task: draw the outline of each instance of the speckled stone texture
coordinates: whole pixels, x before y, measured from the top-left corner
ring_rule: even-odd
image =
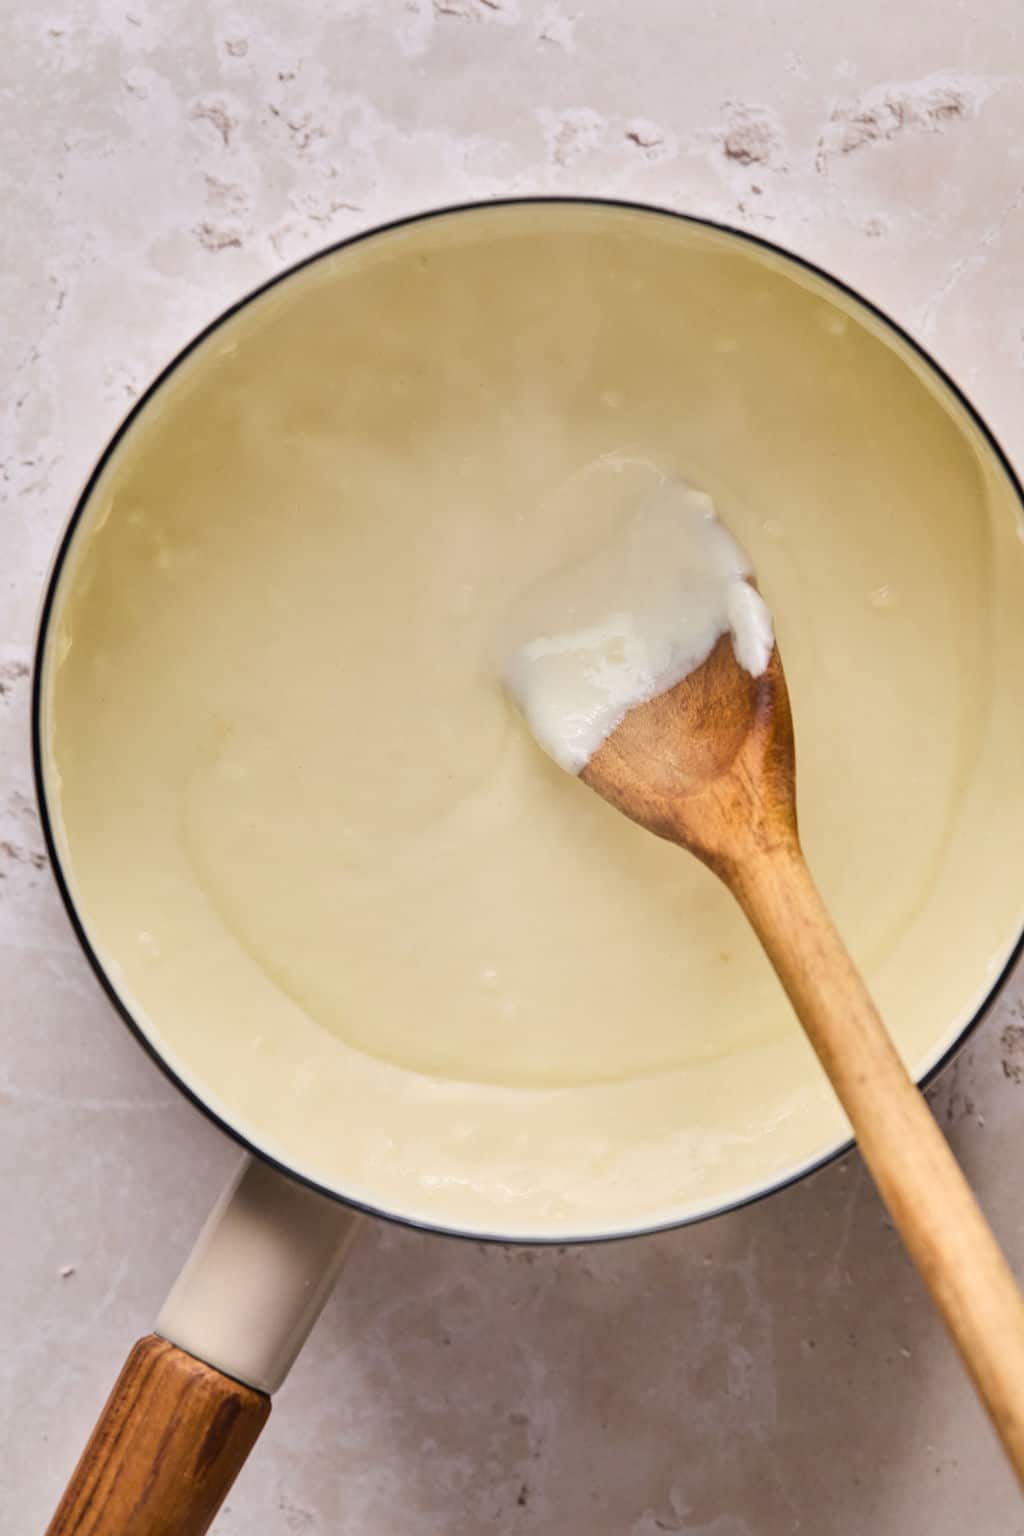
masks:
[[[901,319],[965,386],[1018,463],[1024,461],[1024,141],[1023,16],[1015,0],[821,0],[692,0],[164,0],[1,0],[0,141],[3,348],[0,352],[0,959],[0,1167],[4,1176],[0,1252],[0,1532],[24,1536],[41,1529],[127,1346],[147,1328],[236,1152],[170,1089],[112,1014],[78,953],[46,869],[27,754],[28,668],[39,588],[58,530],[95,455],[148,378],[229,300],[318,246],[387,218],[449,201],[535,191],[615,194],[687,209],[761,232],[829,266]],[[696,1229],[627,1244],[566,1252],[486,1248],[380,1226],[369,1231],[278,1403],[267,1434],[215,1527],[220,1536],[368,1536],[372,1533],[630,1536],[862,1536],[1022,1536],[1024,1517],[1011,1477],[855,1156],[765,1203]],[[1024,1102],[1024,975],[1019,974],[932,1097],[1018,1269],[1024,1269],[1020,1125]]]

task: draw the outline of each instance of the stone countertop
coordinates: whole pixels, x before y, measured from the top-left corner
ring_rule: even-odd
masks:
[[[1024,77],[1008,72],[1021,54],[1024,14],[1012,0],[754,2],[746,0],[360,0],[52,0],[33,8],[7,1],[0,72],[4,348],[0,361],[0,956],[2,960],[0,1354],[0,1531],[40,1531],[129,1343],[145,1331],[237,1151],[167,1086],[104,1002],[74,942],[45,865],[27,758],[28,670],[39,590],[55,539],[94,456],[154,371],[231,299],[318,246],[397,215],[456,200],[533,192],[604,193],[680,207],[762,233],[834,270],[903,321],[968,391],[1018,464],[1024,462]],[[375,1532],[735,1536],[1022,1535],[1024,1514],[1008,1470],[855,1155],[768,1201],[710,1224],[630,1243],[572,1251],[500,1249],[372,1227],[280,1398],[266,1435],[214,1528],[222,1536],[342,1536]],[[932,1098],[1018,1270],[1024,1267],[1024,1196],[1018,1135],[1024,1103],[1024,974],[1021,969]]]

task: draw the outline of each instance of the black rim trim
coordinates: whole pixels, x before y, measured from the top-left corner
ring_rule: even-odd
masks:
[[[371,1216],[414,1230],[468,1241],[535,1247],[566,1247],[621,1241],[686,1227],[745,1208],[792,1186],[848,1154],[855,1143],[851,1138],[805,1167],[749,1195],[701,1212],[620,1232],[582,1235],[526,1237],[469,1231],[408,1217],[365,1203],[322,1184],[266,1153],[215,1111],[178,1076],[145,1033],[119,995],[88,938],[61,866],[46,797],[42,758],[42,662],[56,590],[74,535],[99,479],[129,428],[172,374],[209,337],[248,304],[306,268],[345,249],[386,233],[427,221],[493,208],[545,205],[607,208],[636,212],[709,229],[779,257],[845,295],[895,334],[938,378],[983,437],[1009,481],[1024,512],[1024,489],[1003,447],[965,394],[940,364],[897,322],[870,300],[814,262],[756,234],[711,219],[645,203],[605,197],[544,195],[502,198],[450,205],[385,222],[340,240],[305,257],[257,286],[210,321],[160,370],[119,425],[89,475],[62,535],[47,583],[36,636],[31,695],[32,765],[41,824],[53,874],[75,935],[106,996],[143,1049],[184,1097],[234,1142],[284,1175],[327,1198]],[[989,1012],[1024,949],[1023,929],[1002,969],[975,1012],[937,1062],[918,1082],[926,1089],[963,1048]]]

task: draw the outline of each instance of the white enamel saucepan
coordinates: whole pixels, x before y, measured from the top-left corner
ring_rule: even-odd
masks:
[[[34,683],[38,789],[53,865],[79,938],[115,1006],[175,1083],[251,1154],[209,1221],[148,1338],[133,1350],[50,1529],[56,1532],[194,1535],[207,1529],[343,1262],[362,1210],[474,1238],[562,1242],[624,1236],[702,1218],[778,1189],[843,1148],[849,1131],[765,961],[710,873],[643,834],[545,760],[509,712],[493,668],[502,612],[524,586],[611,523],[652,463],[706,488],[755,564],[776,619],[797,722],[802,839],[828,901],[914,1075],[932,1072],[986,1007],[1020,942],[1024,717],[1017,704],[1024,645],[1024,549],[1020,490],[1000,450],[954,386],[890,321],[821,271],[751,237],[660,211],[606,202],[538,200],[462,208],[397,224],[332,249],[266,285],[208,329],[156,381],[110,444],[75,510],[46,593]]]

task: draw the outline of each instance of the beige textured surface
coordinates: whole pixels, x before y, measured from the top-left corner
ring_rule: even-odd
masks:
[[[293,258],[349,230],[444,199],[540,190],[610,192],[668,203],[756,228],[837,269],[928,341],[1021,462],[1024,82],[1006,74],[1020,42],[1011,4],[808,6],[789,0],[761,13],[739,3],[542,5],[494,0],[251,6],[70,4],[19,12],[6,0],[0,82],[0,159],[5,181],[0,298],[7,325],[0,403],[2,767],[0,921],[5,1001],[0,1079],[0,1165],[6,1181],[0,1271],[0,1433],[9,1452],[0,1491],[0,1530],[38,1530],[128,1343],[146,1328],[235,1153],[161,1081],[102,1002],[75,948],[44,868],[25,755],[26,669],[38,588],[56,532],[96,450],[155,368],[230,298]],[[264,1444],[216,1527],[220,1533],[476,1532],[744,1536],[1024,1532],[1018,1495],[854,1158],[765,1204],[705,1227],[629,1245],[567,1253],[482,1249],[379,1228],[362,1247],[279,1402]],[[1019,1126],[1024,1097],[1024,1009],[1019,978],[936,1093],[936,1104],[1017,1265],[1024,1265]]]

